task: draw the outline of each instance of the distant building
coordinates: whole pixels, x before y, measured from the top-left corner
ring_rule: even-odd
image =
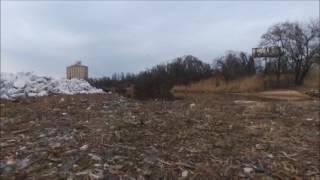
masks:
[[[72,65],[67,67],[66,70],[67,79],[70,79],[74,78],[87,80],[88,78],[88,67],[81,64],[81,61],[80,61],[76,62],[76,63]]]

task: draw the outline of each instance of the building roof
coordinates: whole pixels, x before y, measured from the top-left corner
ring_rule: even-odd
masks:
[[[81,61],[78,61],[74,64],[67,67],[72,67],[77,66],[88,67],[84,65],[82,65]]]

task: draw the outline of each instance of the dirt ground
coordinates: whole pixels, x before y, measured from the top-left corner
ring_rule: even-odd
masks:
[[[269,90],[267,91],[263,91],[252,93],[232,93],[232,94],[244,96],[255,97],[266,99],[276,100],[293,101],[304,101],[308,100],[315,99],[317,98],[317,94],[313,94],[307,95],[310,91],[302,92],[303,91],[291,90]]]
[[[276,90],[272,91],[266,91],[255,94],[258,96],[272,99],[287,100],[306,100],[311,98],[311,97],[305,94],[298,91],[290,90]]]
[[[320,128],[319,111],[320,105],[318,100],[310,99],[295,101],[267,99],[235,95],[213,95],[205,94],[189,95],[174,101],[140,101],[126,98],[113,94],[98,94],[94,95],[52,96],[47,97],[20,99],[13,102],[1,100],[0,163],[0,179],[142,179],[263,179],[267,180],[278,179],[320,179]]]

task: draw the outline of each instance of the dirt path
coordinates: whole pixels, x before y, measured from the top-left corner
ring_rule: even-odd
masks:
[[[310,100],[311,98],[311,97],[307,95],[297,91],[291,90],[276,90],[274,91],[266,91],[254,94],[256,95],[256,96],[273,99],[278,100],[276,99],[283,100]]]
[[[204,179],[269,179],[304,178],[319,177],[319,144],[319,101],[311,100],[289,101],[273,100],[233,95],[210,95],[206,94],[190,95],[182,99],[174,101],[138,101],[108,94],[99,95],[54,96],[35,99],[26,99],[15,102],[1,102],[1,132],[0,177],[7,179],[65,179],[69,178],[78,179],[90,178],[95,179],[107,178],[114,179],[118,178],[163,179],[193,178]]]

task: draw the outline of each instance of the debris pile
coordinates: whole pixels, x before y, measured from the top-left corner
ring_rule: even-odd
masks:
[[[14,99],[18,97],[30,97],[45,96],[49,94],[79,94],[83,93],[87,94],[92,93],[102,93],[103,91],[99,89],[94,88],[87,82],[83,80],[75,79],[70,79],[72,80],[61,78],[63,79],[55,79],[50,77],[38,76],[30,72],[20,72],[15,74],[11,73],[5,73],[1,73],[0,89],[1,99]]]
[[[318,113],[319,101],[308,100],[304,101],[275,101],[241,97],[234,95],[199,95],[173,101],[140,101],[106,93],[89,95],[79,94],[71,96],[66,95],[48,96],[36,98],[24,98],[13,101],[2,101],[0,112],[0,179],[133,179],[283,179],[319,179],[319,128],[320,123]]]

